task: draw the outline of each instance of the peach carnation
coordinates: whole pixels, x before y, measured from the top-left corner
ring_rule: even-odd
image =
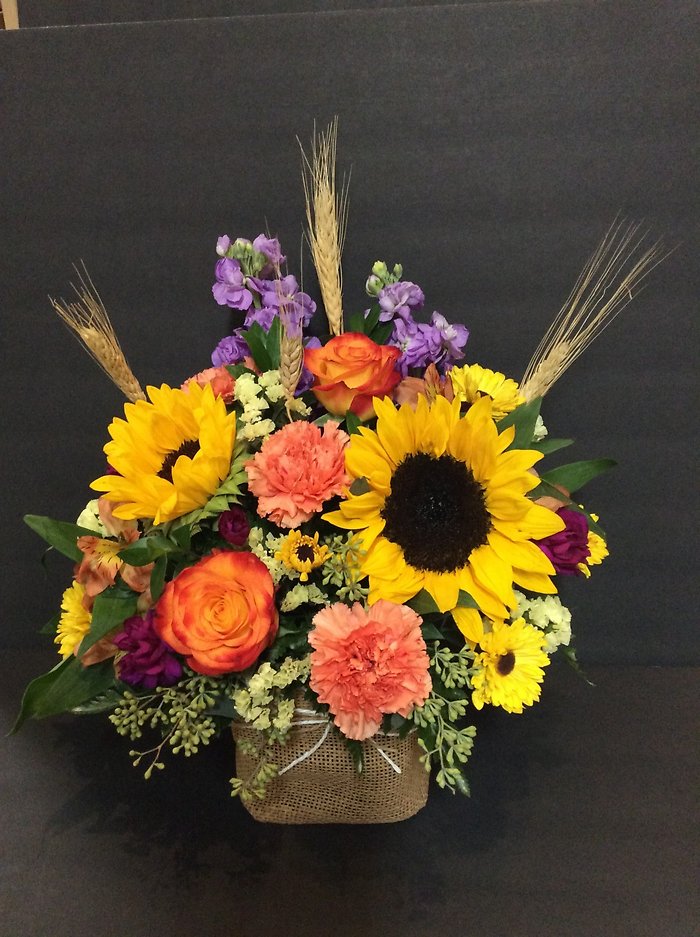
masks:
[[[318,694],[319,701],[328,705],[339,729],[348,739],[363,740],[373,735],[379,730],[384,713],[397,713],[405,717],[417,706],[425,702],[432,685],[429,673],[429,659],[420,628],[422,618],[406,606],[380,600],[367,610],[357,603],[350,607],[340,602],[324,608],[315,615],[308,640],[314,650],[311,656],[310,687]]]
[[[196,383],[203,388],[209,383],[213,389],[214,396],[221,396],[226,404],[231,404],[234,399],[235,381],[227,369],[222,366],[208,368],[202,371],[193,376],[183,383],[181,387],[182,390],[187,390],[189,384]]]
[[[279,527],[295,528],[321,510],[324,502],[331,497],[342,494],[352,480],[345,470],[344,451],[350,437],[333,421],[326,422],[322,431],[318,426],[304,421],[296,421],[285,426],[267,438],[258,454],[246,464],[249,490],[258,498],[258,515],[268,517]]]

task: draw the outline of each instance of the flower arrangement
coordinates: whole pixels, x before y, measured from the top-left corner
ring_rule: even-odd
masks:
[[[18,722],[63,711],[106,713],[118,732],[138,745],[131,754],[147,775],[164,767],[164,751],[191,755],[231,721],[257,731],[251,775],[232,778],[232,792],[247,801],[262,798],[284,771],[276,759],[305,711],[348,748],[348,765],[361,769],[367,747],[381,733],[414,738],[424,772],[434,767],[438,786],[468,792],[465,767],[475,742],[469,711],[493,705],[515,714],[536,703],[553,654],[571,658],[571,614],[557,596],[559,577],[587,578],[609,552],[598,517],[579,502],[580,487],[615,463],[606,458],[542,468],[542,461],[572,443],[549,435],[540,415],[542,398],[660,259],[660,246],[644,247],[634,226],[616,224],[593,256],[520,382],[468,360],[468,329],[435,312],[424,322],[425,293],[396,266],[376,262],[367,281],[368,308],[344,316],[340,264],[347,201],[335,182],[335,127],[330,127],[305,161],[308,236],[330,335],[313,337],[317,304],[284,269],[285,258],[276,238],[218,238],[213,297],[217,304],[243,313],[244,324],[217,344],[209,367],[177,386],[149,386],[145,393],[129,368],[93,284],[83,279],[76,302],[53,305],[130,400],[109,427],[105,473],[90,484],[97,493],[74,524],[27,515],[27,524],[76,564],[59,613],[48,626],[62,660],[26,689]]]

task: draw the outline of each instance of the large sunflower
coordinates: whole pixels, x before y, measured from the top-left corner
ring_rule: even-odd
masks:
[[[515,607],[513,583],[540,593],[557,592],[549,576],[555,572],[548,558],[532,541],[564,528],[557,514],[532,502],[525,494],[537,485],[537,476],[529,471],[542,454],[528,450],[507,450],[515,435],[513,426],[499,434],[492,418],[492,400],[483,396],[461,417],[460,402],[437,397],[431,405],[421,396],[414,411],[408,403],[397,409],[389,399],[375,401],[376,432],[362,426],[346,449],[346,469],[356,479],[365,477],[369,490],[359,494],[349,494],[336,511],[323,516],[337,526],[357,531],[366,551],[361,570],[369,576],[369,603],[384,599],[402,604],[425,588],[441,611],[451,611],[466,637],[476,642],[484,631],[477,610],[457,607],[460,589],[470,594],[484,614],[496,620],[508,617],[506,609]]]
[[[229,472],[235,435],[235,415],[227,413],[223,398],[214,396],[211,386],[190,383],[185,391],[163,384],[160,388],[147,387],[150,402],[142,400],[126,404],[124,410],[126,419],[115,418],[108,429],[112,440],[103,447],[109,463],[116,472],[96,479],[90,487],[104,493],[107,499],[118,503],[113,512],[115,516],[124,519],[153,518],[156,524],[172,520],[204,505]]]

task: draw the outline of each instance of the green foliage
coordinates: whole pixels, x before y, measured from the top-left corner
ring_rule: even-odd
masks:
[[[540,411],[542,398],[537,398],[529,402],[520,405],[502,419],[497,426],[499,433],[511,426],[515,426],[515,437],[508,449],[528,449],[532,447],[535,428]]]
[[[83,555],[77,546],[76,541],[80,536],[97,536],[96,532],[71,523],[53,520],[49,517],[28,514],[24,516],[24,521],[30,528],[47,542],[55,549],[75,562],[79,562]]]
[[[110,688],[114,682],[114,671],[111,661],[104,661],[85,668],[77,658],[71,656],[57,664],[51,671],[32,680],[24,692],[19,714],[11,732],[12,735],[19,730],[28,717],[42,718],[72,710]]]
[[[345,416],[345,421],[346,429],[349,435],[357,434],[359,428],[362,424],[362,422],[356,414],[349,410]]]
[[[79,652],[80,658],[97,642],[122,624],[126,618],[130,617],[136,613],[138,595],[123,586],[119,585],[107,589],[98,595],[94,601],[90,630],[81,641]]]
[[[537,442],[533,442],[530,448],[538,451],[545,455],[547,455],[559,450],[567,447],[573,444],[574,440],[563,438],[557,439],[551,438],[547,438]]]
[[[262,371],[273,370],[279,368],[280,358],[280,344],[282,329],[280,318],[276,315],[268,333],[255,321],[246,331],[245,338],[257,367]]]
[[[157,602],[163,592],[168,561],[166,556],[161,556],[156,560],[151,574],[150,583],[150,591],[153,602]]]
[[[560,485],[572,493],[577,491],[594,478],[616,466],[615,460],[603,458],[572,463],[550,470],[542,475],[542,479],[552,485]]]
[[[471,666],[474,654],[466,644],[456,653],[436,643],[431,661],[433,685],[430,695],[423,706],[413,711],[412,718],[419,731],[419,745],[423,752],[421,760],[428,771],[432,761],[437,764],[436,781],[439,786],[468,795],[469,789],[462,767],[468,760],[472,751],[476,730],[474,726],[460,728],[456,725],[466,714],[469,700],[463,693],[470,689]]]
[[[57,612],[39,631],[39,633],[45,635],[56,636],[58,625],[61,615]]]
[[[163,739],[151,749],[130,752],[135,768],[145,758],[149,759],[144,775],[146,779],[150,778],[154,769],[162,770],[165,764],[160,760],[163,749],[167,744],[174,754],[182,753],[186,756],[196,754],[201,746],[206,745],[219,729],[210,711],[215,707],[221,687],[218,679],[186,671],[186,676],[174,686],[165,688],[160,687],[145,695],[140,696],[127,689],[109,718],[120,735],[129,737],[132,741],[142,738],[144,728],[159,731]]]

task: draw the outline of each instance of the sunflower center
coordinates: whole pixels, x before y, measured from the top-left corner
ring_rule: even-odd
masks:
[[[302,543],[295,548],[295,555],[300,562],[314,562],[316,557],[316,553],[313,546],[305,543]]]
[[[196,455],[200,448],[198,440],[185,440],[178,449],[167,453],[163,460],[160,470],[156,474],[172,484],[172,470],[178,458],[184,455],[191,459]]]
[[[491,526],[483,489],[466,464],[446,454],[436,458],[425,453],[414,453],[404,458],[393,474],[391,491],[381,512],[385,522],[384,536],[402,548],[406,562],[417,569],[445,573],[454,571],[466,565],[473,550],[485,543]]]
[[[515,654],[511,651],[509,651],[499,657],[496,666],[497,672],[503,676],[509,675],[513,670],[515,666]]]

